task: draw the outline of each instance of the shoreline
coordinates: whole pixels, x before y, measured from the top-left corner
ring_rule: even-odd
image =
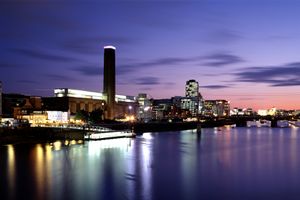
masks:
[[[10,144],[29,143],[51,142],[59,140],[85,140],[84,136],[88,130],[80,130],[60,128],[46,127],[25,127],[23,128],[10,129],[6,128],[0,128],[0,145]],[[198,122],[151,122],[147,123],[135,122],[133,123],[105,123],[96,125],[101,126],[115,130],[129,130],[137,134],[141,134],[147,132],[157,132],[176,131],[197,129]],[[219,127],[236,124],[236,127],[245,127],[246,119],[237,121],[233,120],[224,120],[212,120],[200,123],[202,128],[208,128]],[[276,121],[272,120],[272,128],[276,126]]]

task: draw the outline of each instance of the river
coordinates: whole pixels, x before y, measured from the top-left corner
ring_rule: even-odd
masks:
[[[24,144],[6,145],[0,147],[0,199],[102,199],[106,200],[115,199],[141,199],[145,200],[176,199],[231,199],[300,199],[300,128],[228,128],[219,129],[202,129],[201,137],[193,130],[186,131],[154,133],[146,133],[133,139],[128,138],[98,141],[58,141],[53,143],[37,144]]]

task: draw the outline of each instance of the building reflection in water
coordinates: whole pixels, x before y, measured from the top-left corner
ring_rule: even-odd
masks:
[[[7,176],[9,194],[8,195],[9,199],[14,199],[15,197],[15,191],[16,173],[16,166],[14,146],[12,145],[7,145]]]
[[[200,136],[192,131],[157,133],[146,133],[133,139],[126,138],[122,139],[82,142],[84,141],[63,141],[46,144],[36,144],[8,145],[1,148],[5,150],[0,152],[0,166],[2,170],[0,174],[6,181],[0,180],[1,186],[0,191],[5,193],[0,196],[9,199],[19,198],[25,196],[31,199],[200,199],[220,199],[224,196],[228,199],[246,199],[250,195],[251,199],[279,199],[273,191],[287,195],[292,194],[299,194],[300,176],[299,168],[300,164],[299,152],[300,146],[299,129],[257,128],[245,128],[227,129],[223,128],[217,132],[213,129],[203,129]]]

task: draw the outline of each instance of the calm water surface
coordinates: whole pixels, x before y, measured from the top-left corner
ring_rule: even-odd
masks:
[[[157,133],[146,133],[134,139],[122,139],[86,142],[81,144],[74,141],[66,141],[49,144],[30,144],[8,145],[0,147],[0,199],[131,199],[254,199],[300,199],[300,129],[294,128],[243,128],[227,129],[220,131],[213,129],[203,129],[201,137],[192,131]]]

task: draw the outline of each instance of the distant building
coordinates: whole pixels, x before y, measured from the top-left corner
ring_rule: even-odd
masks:
[[[185,96],[188,97],[198,97],[199,93],[199,85],[197,81],[193,80],[189,80],[186,82],[185,91]]]
[[[261,116],[267,116],[268,114],[268,110],[263,109],[259,109],[257,112],[258,115]]]
[[[267,110],[261,109],[258,110],[257,114],[261,116],[276,116],[274,115],[280,116],[281,110],[277,110],[274,106],[273,108]]]
[[[168,119],[172,118],[171,113],[172,113],[171,110],[173,104],[171,99],[154,99],[152,103],[152,118],[158,120]]]
[[[137,116],[138,120],[146,122],[150,120],[151,120],[151,109],[152,111],[151,105],[152,107],[150,99],[147,96],[147,94],[141,93],[142,94],[138,94],[137,101],[139,105],[138,112]]]
[[[182,110],[186,110],[189,111],[190,115],[190,117],[196,117],[199,110],[199,104],[198,106],[199,101],[198,97],[185,97],[181,98],[181,108]]]
[[[190,117],[196,117],[198,113],[199,114],[201,109],[199,106],[200,101],[199,90],[199,85],[197,81],[193,80],[189,80],[186,82],[185,89],[185,97],[181,98],[181,108],[182,110],[186,110],[190,113]]]
[[[105,100],[105,96],[103,93],[80,90],[65,88],[61,88],[53,90],[55,97],[69,97],[65,99],[61,105],[65,105],[68,109],[71,115],[79,111],[80,110],[84,110],[90,112],[94,110],[99,108],[103,110],[107,110],[107,104]],[[135,116],[137,112],[138,108],[138,104],[134,96],[116,95],[115,94],[114,113],[114,118],[125,118],[128,113]],[[57,100],[53,99],[53,106]],[[65,110],[67,109],[62,109]]]
[[[254,112],[252,108],[238,108],[236,107],[231,110],[230,111],[230,115],[237,115],[242,116],[244,115],[249,116],[254,115]]]
[[[20,94],[2,94],[2,116],[5,118],[13,118],[14,116],[14,111],[16,107],[21,107],[26,104],[26,99],[28,99],[31,97]]]
[[[205,100],[204,103],[204,113],[202,113],[206,116],[222,117],[229,116],[230,112],[230,105],[228,101],[224,100]]]

